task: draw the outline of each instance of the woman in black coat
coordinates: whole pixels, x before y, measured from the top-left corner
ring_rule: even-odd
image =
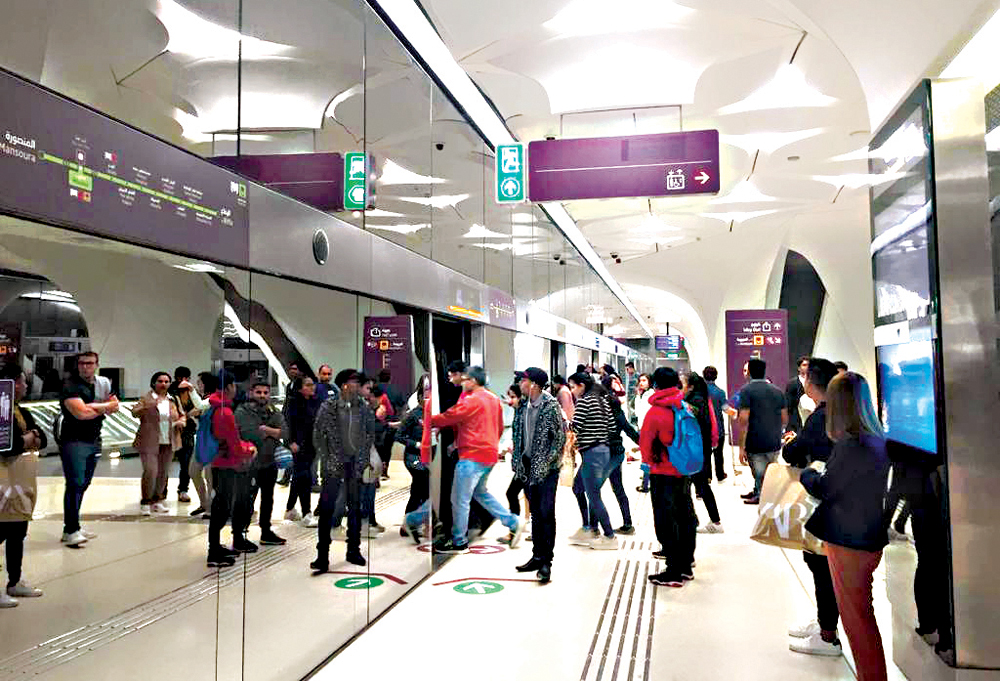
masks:
[[[315,396],[316,388],[314,380],[308,376],[294,379],[290,389],[290,400],[287,413],[289,438],[288,445],[293,454],[294,470],[286,510],[285,518],[292,521],[300,519],[295,507],[298,501],[301,505],[301,519],[306,527],[317,527],[318,519],[311,513],[312,465],[316,455],[313,439],[313,433],[316,417],[322,402]]]
[[[873,574],[881,561],[882,551],[888,542],[886,514],[884,508],[889,466],[882,429],[875,413],[868,383],[861,375],[850,372],[832,379],[827,392],[827,433],[834,442],[833,451],[822,475],[813,466],[803,471],[801,481],[806,490],[821,502],[805,527],[825,543],[841,619],[855,659],[859,681],[884,681],[887,677],[885,655],[873,608]]]
[[[713,447],[712,438],[712,409],[706,381],[696,372],[690,372],[686,377],[686,392],[684,400],[692,409],[701,429],[704,461],[701,471],[692,475],[691,480],[697,495],[705,504],[710,520],[701,531],[708,533],[723,533],[723,528],[717,503],[711,485],[711,459]]]

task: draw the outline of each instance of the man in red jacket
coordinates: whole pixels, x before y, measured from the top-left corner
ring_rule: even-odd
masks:
[[[212,503],[209,530],[209,545],[207,563],[209,567],[225,567],[234,565],[237,553],[252,553],[257,551],[257,546],[246,538],[245,534],[251,518],[239,509],[249,508],[243,498],[250,493],[250,464],[257,451],[252,443],[241,440],[232,407],[236,391],[235,379],[231,373],[223,371],[220,376],[220,390],[210,396],[209,400],[212,410],[212,432],[218,443],[218,452],[212,463],[213,487],[216,493]],[[221,544],[221,530],[232,517],[233,549],[228,551]]]
[[[678,373],[669,367],[659,367],[653,375],[654,393],[649,400],[650,408],[645,417],[640,434],[640,448],[643,462],[650,467],[650,489],[656,535],[661,544],[661,550],[653,553],[654,557],[665,559],[666,566],[663,572],[649,576],[651,583],[662,586],[681,587],[685,581],[694,580],[693,569],[697,522],[690,491],[690,480],[679,472],[669,460],[668,448],[674,441],[674,409],[682,409],[683,393]]]
[[[438,553],[459,554],[468,552],[468,530],[470,505],[473,498],[508,527],[513,535],[511,549],[516,546],[523,532],[525,522],[507,510],[486,488],[489,475],[498,458],[500,436],[503,430],[502,406],[497,396],[485,390],[486,372],[482,367],[470,367],[463,376],[464,397],[454,406],[442,413],[431,417],[429,426],[435,428],[457,426],[456,444],[459,460],[456,465],[451,494],[453,519],[451,540],[434,545]]]

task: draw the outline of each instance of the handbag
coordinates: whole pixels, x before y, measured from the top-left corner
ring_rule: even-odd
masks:
[[[37,497],[37,453],[26,453],[16,457],[0,457],[0,522],[31,521]]]
[[[573,487],[576,470],[576,435],[574,431],[569,431],[566,436],[566,440],[563,449],[559,474],[559,486]]]
[[[373,445],[370,449],[369,460],[364,469],[362,476],[362,482],[365,484],[373,484],[379,480],[383,469],[383,463],[376,448]]]
[[[283,471],[292,468],[294,458],[290,449],[282,444],[276,447],[274,454],[274,460],[278,469]]]
[[[761,491],[758,517],[751,534],[751,539],[763,544],[796,550],[802,550],[817,554],[825,554],[824,543],[804,527],[820,503],[805,490],[800,481],[801,469],[782,464],[771,464],[767,468]]]

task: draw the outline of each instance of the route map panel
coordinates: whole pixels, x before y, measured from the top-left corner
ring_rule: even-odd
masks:
[[[0,70],[0,211],[118,238],[134,243],[164,247],[201,258],[238,265],[246,263],[248,255],[248,182],[235,174]]]

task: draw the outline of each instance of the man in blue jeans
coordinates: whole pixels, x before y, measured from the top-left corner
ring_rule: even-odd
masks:
[[[765,379],[766,364],[763,360],[754,358],[748,362],[748,370],[750,381],[739,393],[739,422],[744,427],[746,457],[753,473],[755,482],[753,491],[743,496],[745,504],[758,505],[762,484],[768,465],[776,461],[781,449],[783,431],[788,422],[788,411],[784,393]]]
[[[500,436],[503,430],[502,406],[498,397],[485,390],[486,372],[482,367],[470,367],[462,377],[463,387],[467,394],[457,404],[441,414],[432,416],[429,427],[438,428],[453,426],[457,428],[456,442],[459,460],[456,465],[451,493],[453,518],[451,539],[435,545],[434,551],[446,554],[468,553],[468,530],[470,505],[473,498],[512,531],[511,548],[515,548],[523,533],[525,522],[507,510],[487,489],[488,477],[498,459]]]
[[[101,449],[101,428],[106,414],[116,413],[119,408],[117,397],[112,394],[107,402],[97,402],[96,380],[99,358],[96,352],[84,352],[77,357],[77,372],[64,386],[60,399],[62,423],[59,430],[60,454],[66,485],[64,496],[64,531],[61,541],[69,547],[79,547],[90,539],[96,538],[96,534],[82,529],[80,525],[80,510],[84,494],[92,481]]]

